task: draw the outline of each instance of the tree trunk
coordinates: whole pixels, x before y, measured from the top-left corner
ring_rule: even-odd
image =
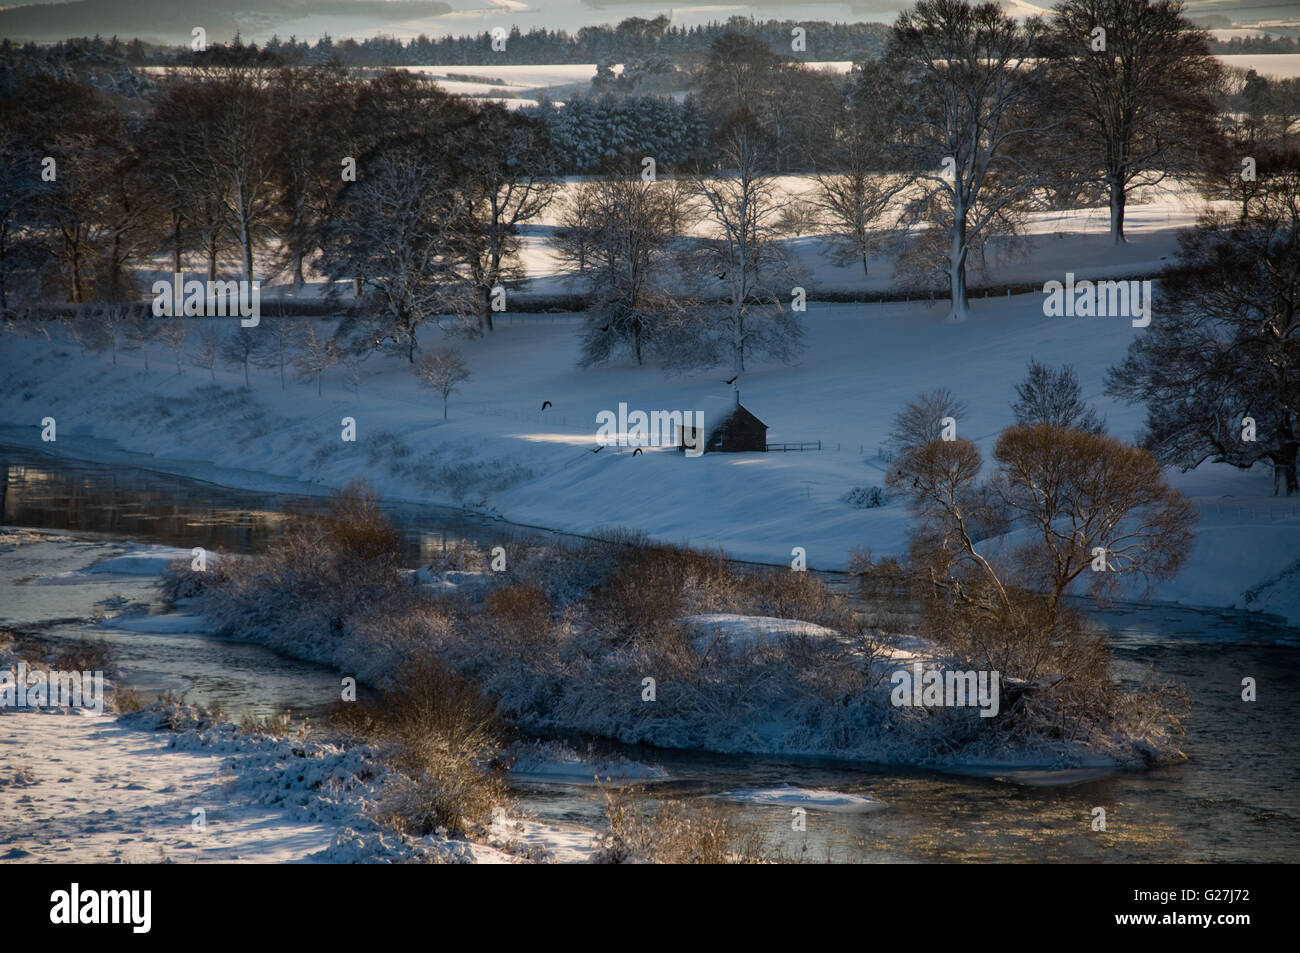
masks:
[[[173,223],[173,269],[174,273],[180,273],[182,270],[182,234],[181,217],[178,212],[173,211],[172,215]]]
[[[250,223],[244,220],[241,224],[241,247],[246,280],[251,284],[253,277],[253,254]]]
[[[483,316],[480,322],[480,329],[486,328],[489,332],[494,330],[492,315],[492,285],[486,287],[483,304]]]
[[[1300,473],[1297,469],[1300,455],[1300,439],[1295,434],[1284,416],[1279,432],[1280,451],[1275,460],[1275,469],[1280,470],[1285,489],[1285,495],[1292,496],[1300,492]],[[1275,495],[1278,482],[1275,478]]]
[[[969,304],[967,291],[965,267],[968,250],[966,239],[966,218],[964,209],[959,207],[954,219],[952,242],[949,257],[949,262],[951,307],[948,316],[951,321],[962,321],[969,317]]]
[[[1123,182],[1119,177],[1111,177],[1109,182],[1110,200],[1110,232],[1113,243],[1118,244],[1127,243],[1124,234],[1124,218],[1126,198]]]
[[[82,303],[82,291],[80,275],[80,243],[74,239],[68,244],[71,270],[69,290],[71,303]],[[68,241],[65,236],[65,244]]]

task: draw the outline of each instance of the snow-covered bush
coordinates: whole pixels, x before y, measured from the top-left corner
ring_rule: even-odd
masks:
[[[843,502],[858,508],[877,508],[886,505],[887,499],[885,492],[881,487],[875,485],[855,487],[841,498]]]
[[[335,723],[350,734],[384,746],[398,775],[391,779],[379,811],[399,832],[423,836],[442,830],[456,837],[487,827],[496,808],[504,808],[506,797],[500,770],[501,741],[496,704],[471,681],[427,654],[404,665],[388,688],[374,701],[341,705],[336,712]]]

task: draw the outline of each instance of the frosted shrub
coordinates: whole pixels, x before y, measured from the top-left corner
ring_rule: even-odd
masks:
[[[382,692],[376,701],[345,704],[336,709],[334,724],[348,734],[389,746],[390,760],[401,776],[390,777],[380,815],[402,832],[423,836],[442,829],[455,836],[481,829],[491,821],[493,808],[507,804],[499,769],[501,726],[494,703],[475,683],[428,655],[406,664],[395,676],[392,687]]]
[[[228,633],[265,642],[319,661],[341,662],[349,658],[348,646],[343,643],[351,622],[367,614],[403,589],[401,538],[379,507],[375,495],[364,483],[354,483],[332,496],[327,509],[300,509],[293,513],[285,534],[273,542],[263,557],[208,571],[211,576],[200,597],[200,608]]]
[[[842,497],[842,501],[856,508],[878,508],[886,505],[887,499],[884,490],[878,486],[873,485],[856,487],[851,490]]]

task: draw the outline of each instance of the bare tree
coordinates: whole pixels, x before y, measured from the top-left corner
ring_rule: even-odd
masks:
[[[669,280],[673,235],[669,229],[670,207],[677,195],[662,182],[646,182],[636,175],[614,176],[591,185],[589,237],[594,258],[591,262],[591,285],[594,299],[583,334],[583,363],[590,364],[608,360],[625,347],[641,365],[649,350],[658,344],[658,336],[667,321],[685,306],[680,287],[674,287]]]
[[[295,66],[277,70],[270,78],[269,105],[282,129],[292,129],[292,134],[277,136],[278,166],[277,227],[282,237],[282,260],[292,274],[295,287],[305,283],[304,265],[318,245],[320,221],[326,216],[340,182],[341,159],[356,87],[338,67],[306,68]]]
[[[225,336],[220,347],[220,360],[230,368],[243,368],[246,389],[250,388],[249,367],[262,344],[256,330],[240,325],[233,329],[231,333]]]
[[[294,364],[300,380],[306,380],[314,378],[318,386],[318,398],[322,392],[322,377],[324,372],[341,361],[343,356],[338,344],[330,337],[325,335],[317,322],[305,320],[298,324],[296,338],[298,353],[294,359]]]
[[[205,320],[200,325],[190,360],[194,367],[209,370],[211,380],[215,384],[215,367],[218,361],[222,346],[222,337],[218,328],[209,320]]]
[[[269,230],[275,217],[282,160],[275,143],[282,130],[278,130],[267,87],[268,74],[260,68],[242,68],[218,71],[201,77],[201,84],[190,104],[196,118],[192,147],[175,151],[177,169],[187,182],[202,184],[202,195],[194,198],[219,214],[221,223],[239,246],[244,280],[253,281],[255,249]]]
[[[554,249],[559,258],[576,268],[580,276],[585,275],[589,266],[596,257],[598,246],[599,219],[597,205],[600,185],[596,182],[581,182],[574,185],[558,203],[558,227],[555,233]]]
[[[1087,158],[1089,176],[1103,183],[1109,192],[1111,237],[1116,244],[1124,242],[1124,217],[1128,196],[1137,189],[1157,184],[1174,169],[1191,169],[1195,155],[1209,143],[1213,131],[1214,93],[1222,81],[1223,68],[1209,53],[1207,34],[1182,17],[1183,3],[1173,0],[1066,0],[1055,7],[1047,42],[1054,68],[1064,75],[1058,104],[1079,130],[1071,139],[1074,152]]]
[[[1176,269],[1162,285],[1162,308],[1154,314],[1152,327],[1135,339],[1125,360],[1107,374],[1108,393],[1148,406],[1144,443],[1162,462],[1190,470],[1211,459],[1246,469],[1265,460],[1273,466],[1275,492],[1300,493],[1300,169],[1299,160],[1265,174],[1260,192],[1248,203],[1246,219],[1212,217],[1181,237]]]
[[[965,402],[959,400],[946,388],[938,388],[922,392],[908,401],[895,417],[887,440],[896,455],[901,455],[912,449],[940,439],[943,433],[945,417],[958,420],[965,414],[967,407]]]
[[[802,348],[802,329],[797,319],[781,305],[791,290],[792,271],[777,242],[780,214],[790,200],[779,195],[772,175],[766,171],[767,134],[747,112],[734,115],[721,131],[717,143],[724,170],[717,174],[702,174],[696,177],[696,191],[700,198],[708,236],[701,245],[706,282],[710,273],[723,290],[723,301],[718,318],[721,331],[719,342],[735,374],[743,374],[747,356],[764,355],[792,361]]]
[[[1096,434],[1104,433],[1104,422],[1082,397],[1079,381],[1072,365],[1066,364],[1057,370],[1035,360],[1030,360],[1026,379],[1016,386],[1017,398],[1011,405],[1016,424],[1025,425],[1048,424],[1056,427],[1076,429]]]
[[[294,343],[297,333],[293,324],[281,313],[278,317],[262,320],[259,324],[260,338],[252,358],[254,364],[260,368],[271,370],[278,370],[282,391],[285,389],[285,373],[287,365],[291,362]]]
[[[184,318],[177,316],[162,320],[159,329],[159,336],[172,352],[175,359],[178,377],[182,374],[182,359],[187,338],[187,328]]]
[[[969,316],[966,276],[968,253],[992,232],[1015,230],[1014,212],[1031,197],[1036,178],[1014,152],[1017,146],[1052,124],[1032,108],[1046,66],[1036,53],[1042,23],[1030,19],[1022,26],[991,2],[972,6],[960,0],[920,0],[914,8],[899,15],[890,35],[885,67],[895,79],[895,91],[887,106],[895,112],[897,144],[890,150],[910,173],[915,194],[907,203],[911,222],[931,221],[947,235],[946,266],[951,296],[949,319],[962,320]]]
[[[883,245],[881,226],[893,202],[908,184],[909,176],[884,171],[887,135],[887,110],[881,108],[881,99],[889,95],[888,81],[878,63],[863,64],[853,87],[840,100],[831,125],[816,142],[808,145],[818,171],[813,174],[818,189],[814,201],[825,222],[834,229],[833,257],[841,263],[856,262],[861,264],[864,275],[869,273],[869,256]]]
[[[113,365],[117,365],[117,353],[119,345],[119,339],[123,337],[130,320],[130,313],[127,306],[119,304],[108,304],[103,306],[92,309],[92,314],[102,330],[104,340],[107,344],[112,356]]]
[[[1033,720],[1066,738],[1092,726],[1113,729],[1126,700],[1116,693],[1106,645],[1062,599],[1085,579],[1096,598],[1114,591],[1126,581],[1147,583],[1174,575],[1188,557],[1195,512],[1189,501],[1166,482],[1160,465],[1146,452],[1111,437],[1042,424],[1007,428],[993,450],[998,469],[981,484],[982,458],[970,440],[936,440],[909,449],[887,482],[905,495],[917,520],[906,566],[882,568],[881,578],[909,584],[929,633],[979,667],[1003,673],[1004,718]]]
[[[468,192],[469,221],[465,230],[462,253],[470,281],[478,293],[478,317],[480,328],[493,329],[491,300],[493,289],[506,280],[523,276],[518,260],[520,226],[537,218],[552,202],[556,188],[553,176],[557,163],[541,123],[492,102],[484,106],[458,146],[467,175],[463,186]]]
[[[140,352],[144,358],[145,370],[149,371],[149,346],[157,339],[159,331],[157,320],[147,313],[133,313],[125,323],[124,336],[127,349]]]
[[[105,328],[94,313],[79,308],[66,321],[67,332],[70,340],[77,344],[83,357],[89,352],[98,354],[109,348],[110,344]]]
[[[458,351],[450,348],[440,348],[431,351],[420,359],[415,365],[415,371],[421,383],[441,394],[444,404],[444,420],[447,420],[447,405],[449,396],[458,388],[459,384],[469,380],[470,374]]]

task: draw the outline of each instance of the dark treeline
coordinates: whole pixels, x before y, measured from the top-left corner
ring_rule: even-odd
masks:
[[[203,52],[110,37],[72,39],[49,45],[0,41],[0,61],[17,55],[52,61],[97,61],[131,66],[261,64],[270,65],[340,65],[354,68],[413,65],[464,65],[609,63],[707,53],[718,38],[727,33],[739,33],[760,39],[774,50],[801,60],[856,60],[880,55],[889,27],[880,23],[832,23],[821,21],[753,20],[736,16],[723,23],[686,27],[673,26],[665,15],[653,19],[627,18],[618,24],[583,27],[575,33],[534,27],[525,33],[514,27],[505,37],[505,50],[493,50],[493,37],[488,31],[469,36],[419,37],[404,42],[391,37],[334,40],[327,35],[313,42],[273,37],[262,46],[243,43],[238,36],[226,44],[214,43]],[[806,30],[805,50],[792,49],[792,31],[797,26]]]
[[[105,65],[154,66],[257,62],[269,65],[336,65],[358,67],[417,65],[460,65],[609,63],[679,57],[686,54],[705,54],[723,33],[738,33],[760,39],[775,51],[801,61],[856,61],[881,55],[889,28],[883,23],[832,23],[824,21],[753,20],[735,15],[723,23],[677,28],[662,16],[653,19],[629,18],[616,25],[585,26],[576,33],[534,27],[526,33],[512,28],[503,51],[493,51],[491,34],[485,32],[469,36],[419,37],[405,41],[383,36],[337,41],[327,35],[314,41],[273,37],[263,45],[245,43],[237,36],[227,43],[214,43],[202,54],[187,48],[103,36],[73,38],[50,44],[16,43],[7,38],[0,41],[0,62],[11,64],[17,59]],[[1206,40],[1211,54],[1300,54],[1300,39],[1263,35]],[[792,49],[792,30],[798,26],[807,31],[804,50]]]
[[[1212,39],[1209,44],[1211,52],[1215,54],[1287,54],[1300,53],[1300,41],[1293,37],[1276,37],[1262,34],[1257,36],[1243,37],[1234,37],[1226,40]]]

